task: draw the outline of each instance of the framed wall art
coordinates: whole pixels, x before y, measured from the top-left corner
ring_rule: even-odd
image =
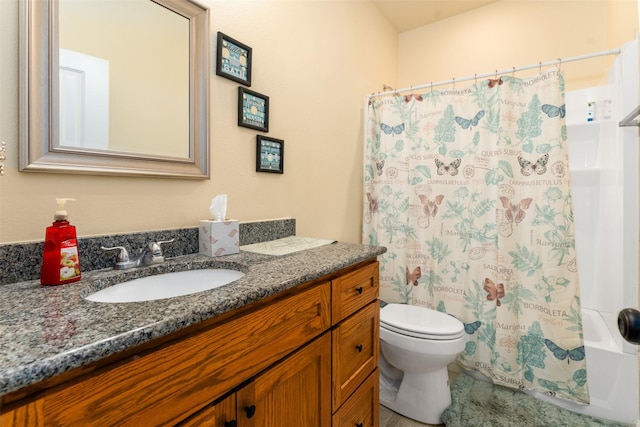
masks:
[[[252,48],[218,31],[217,37],[216,74],[247,86],[251,86]]]
[[[269,97],[247,89],[240,86],[238,94],[238,126],[245,127],[266,132],[268,132],[269,124]]]
[[[256,172],[266,172],[283,174],[284,170],[284,140],[277,139],[259,135],[257,136],[256,155]]]

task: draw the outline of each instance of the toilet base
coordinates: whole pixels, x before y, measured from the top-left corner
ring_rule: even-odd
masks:
[[[447,368],[422,374],[410,373],[404,376],[396,392],[393,387],[389,387],[391,382],[395,385],[399,382],[383,378],[382,372],[380,378],[381,383],[380,404],[406,417],[428,424],[442,424],[441,415],[451,404],[451,397]]]

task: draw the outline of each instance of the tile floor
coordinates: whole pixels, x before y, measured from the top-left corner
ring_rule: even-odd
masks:
[[[433,426],[435,425],[421,423],[402,416],[396,413],[381,405],[380,406],[380,420],[379,427],[418,427]],[[444,424],[441,424],[437,426],[444,426]]]

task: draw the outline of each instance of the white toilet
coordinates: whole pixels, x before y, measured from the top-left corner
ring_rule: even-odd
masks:
[[[380,404],[398,413],[421,422],[431,424],[442,424],[441,416],[445,409],[451,405],[451,395],[448,380],[447,365],[453,362],[464,348],[466,341],[463,323],[450,315],[423,307],[403,304],[386,304],[380,311]]]

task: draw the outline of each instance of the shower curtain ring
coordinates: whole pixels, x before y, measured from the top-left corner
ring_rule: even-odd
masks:
[[[512,77],[515,78],[516,67],[514,65],[512,73]]]
[[[560,71],[562,62],[562,59],[560,58],[558,58],[558,71]]]
[[[454,76],[452,80],[453,84],[453,88],[455,91],[455,78]]]
[[[540,64],[542,64],[540,60],[539,65],[539,74],[542,74],[541,69],[542,65]]]
[[[477,84],[477,73],[474,74],[475,84]]]
[[[430,88],[431,94],[433,91],[433,82],[431,82]]]

